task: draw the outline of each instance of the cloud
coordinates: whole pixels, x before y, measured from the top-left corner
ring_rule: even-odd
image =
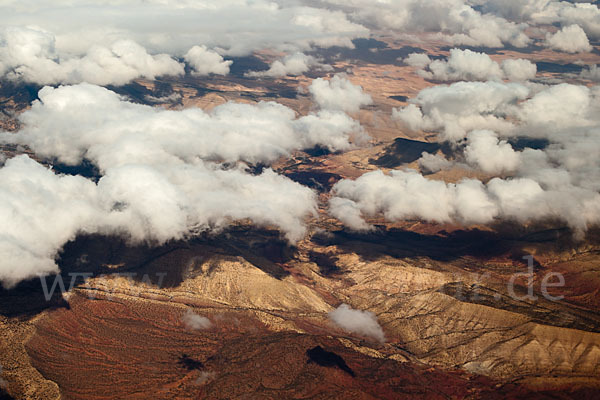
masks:
[[[145,242],[153,245],[190,237],[202,232],[219,232],[233,222],[247,220],[258,226],[275,226],[293,244],[306,234],[306,218],[316,214],[317,200],[313,191],[267,168],[258,174],[249,172],[246,163],[269,163],[296,150],[320,146],[335,150],[352,148],[351,135],[363,135],[360,125],[341,111],[322,110],[299,117],[290,109],[273,101],[254,104],[226,103],[208,112],[195,108],[173,111],[132,103],[106,88],[84,83],[80,85],[42,88],[31,108],[20,115],[21,128],[17,133],[0,132],[0,142],[26,144],[40,160],[77,166],[85,159],[98,168],[97,182],[80,176],[60,175],[25,156],[10,158],[0,170],[0,218],[5,221],[0,239],[0,281],[9,288],[23,279],[57,272],[55,258],[64,244],[83,232],[122,236],[133,243]]]
[[[348,79],[340,75],[334,75],[329,81],[322,78],[314,79],[308,89],[314,100],[322,109],[329,110],[338,110],[348,112],[357,112],[362,106],[372,104],[372,100],[371,96],[364,92],[361,86],[352,84]]]
[[[333,196],[330,202],[330,213],[352,229],[363,230],[371,228],[364,218],[382,215],[388,221],[415,219],[439,223],[490,224],[504,219],[525,224],[534,221],[560,221],[571,228],[576,236],[582,236],[589,227],[600,224],[600,162],[597,155],[600,150],[600,88],[566,84],[552,86],[503,84],[495,82],[461,82],[449,86],[443,85],[422,90],[412,104],[396,112],[396,117],[406,125],[439,133],[439,139],[454,141],[454,163],[466,162],[477,170],[497,176],[485,183],[467,179],[454,183],[430,180],[413,170],[394,170],[386,174],[381,171],[368,172],[355,180],[341,180],[332,188]],[[437,156],[423,156],[419,161],[425,172],[436,171],[448,166],[449,161]],[[512,139],[522,143],[523,149],[518,151],[508,142]]]
[[[492,60],[487,54],[471,51],[472,50],[451,49],[449,58],[446,60],[436,60],[432,61],[425,54],[412,53],[404,60],[407,64],[421,68],[417,73],[425,79],[440,81],[475,80],[497,80],[506,79],[514,81],[523,81],[534,78],[537,70],[536,65],[527,60],[521,59],[509,59],[505,60],[500,64]]]
[[[504,73],[504,78],[511,81],[524,81],[535,78],[537,71],[537,66],[533,63],[528,60],[522,59],[507,59],[502,61],[501,66]]]
[[[587,69],[583,69],[580,75],[582,78],[591,80],[596,82],[600,82],[600,69],[597,64],[593,65],[590,65]]]
[[[588,38],[583,29],[577,25],[570,25],[565,27],[553,34],[547,33],[546,38],[545,45],[553,49],[570,53],[589,52],[593,49],[589,42]]]
[[[467,145],[464,151],[466,161],[470,164],[477,167],[484,172],[494,174],[500,174],[504,172],[511,172],[517,170],[520,163],[520,158],[518,153],[514,151],[511,145],[504,140],[499,140],[495,133],[491,131],[479,130],[473,130],[468,135]]]
[[[575,187],[564,187],[556,189],[545,189],[535,180],[528,178],[503,179],[495,178],[485,184],[477,180],[465,179],[455,184],[436,180],[430,180],[413,170],[393,170],[387,175],[380,171],[369,172],[354,180],[341,180],[333,188],[334,197],[330,203],[330,208],[347,227],[356,230],[364,229],[364,220],[357,225],[355,219],[346,219],[334,208],[341,203],[338,198],[354,202],[354,207],[360,210],[362,217],[371,217],[381,214],[389,221],[410,220],[421,220],[438,223],[457,223],[465,225],[480,224],[489,224],[498,220],[512,220],[522,223],[547,219],[559,219],[580,234],[586,230],[588,226],[600,223],[600,193]]]
[[[47,32],[26,28],[7,28],[0,32],[0,75],[5,75],[9,79],[19,79],[40,84],[72,83],[87,82],[102,85],[122,85],[134,79],[142,77],[149,79],[164,75],[170,75],[174,76],[183,74],[183,66],[166,54],[149,55],[143,47],[130,40],[120,40],[113,43],[109,48],[101,46],[91,46],[84,55],[72,57],[61,57],[56,53],[54,36]]]
[[[57,272],[55,257],[65,243],[81,233],[94,233],[122,236],[134,243],[160,244],[172,239],[182,239],[204,231],[217,232],[235,221],[247,219],[260,226],[273,226],[279,228],[292,243],[301,239],[306,231],[304,219],[316,212],[316,196],[311,190],[267,169],[261,175],[252,175],[240,169],[226,170],[202,163],[174,165],[168,164],[159,165],[129,164],[109,169],[97,184],[80,176],[59,175],[25,156],[19,156],[8,160],[0,170],[0,216],[4,222],[0,243],[0,281],[8,288],[24,279]]]
[[[479,181],[467,180],[459,184],[447,184],[442,181],[429,180],[412,170],[402,171],[392,170],[388,176],[381,171],[368,172],[355,180],[342,180],[337,183],[332,190],[335,196],[330,203],[330,210],[337,213],[340,220],[347,226],[356,230],[365,229],[340,215],[335,209],[339,202],[336,198],[346,199],[352,202],[363,216],[374,216],[381,212],[387,220],[394,221],[412,219],[421,219],[433,222],[446,223],[458,220],[467,223],[488,223],[498,214],[497,208],[484,189],[483,185]],[[461,200],[465,202],[464,207],[459,207]]]
[[[511,112],[516,106],[517,101],[526,99],[530,92],[529,88],[521,84],[487,81],[489,82],[459,82],[448,85],[441,85],[421,90],[408,106],[393,110],[392,118],[414,131],[422,130],[430,132],[439,132],[441,140],[456,141],[465,138],[468,132],[475,129],[486,129],[505,133],[514,129],[514,125],[504,119],[504,115]]]
[[[414,67],[423,69],[428,66],[431,62],[432,61],[427,54],[423,53],[411,53],[403,60],[406,64]]]
[[[454,164],[441,155],[423,152],[421,157],[417,160],[420,169],[426,173],[430,174],[439,172],[440,171],[448,169]]]
[[[381,343],[385,342],[385,335],[373,312],[353,309],[348,304],[342,304],[337,308],[329,313],[329,318],[336,324],[343,329],[349,332],[369,337]]]
[[[24,279],[59,271],[53,259],[58,249],[69,240],[73,239],[78,232],[96,231],[101,221],[100,206],[97,202],[96,187],[93,182],[77,176],[60,176],[25,156],[18,156],[8,160],[0,170],[0,217],[3,221],[0,239],[0,280],[6,287],[10,287]]]
[[[199,108],[192,108],[176,111],[160,109],[129,102],[110,90],[89,84],[55,88],[47,87],[39,91],[39,101],[34,102],[31,108],[19,117],[25,127],[16,135],[4,134],[5,140],[26,144],[40,156],[71,165],[78,165],[84,158],[91,161],[103,171],[129,163],[155,164],[193,162],[198,158],[211,161],[235,162],[240,160],[252,163],[269,163],[296,150],[321,146],[334,151],[352,149],[351,137],[363,137],[360,124],[342,112],[324,110],[299,117],[289,108],[274,102],[261,102],[254,104],[226,103],[206,112]]]
[[[538,2],[533,8],[529,19],[531,24],[552,24],[559,23],[562,27],[567,27],[575,24],[582,28],[588,37],[595,40],[600,39],[600,10],[597,5],[589,2],[581,2],[574,4],[569,2],[555,1]],[[534,3],[536,0],[531,0],[527,3]]]
[[[277,60],[273,62],[268,70],[264,71],[253,71],[245,74],[250,77],[281,77],[289,75],[300,75],[310,70],[311,68],[316,67],[327,68],[331,69],[331,66],[322,64],[315,58],[311,56],[308,56],[302,53],[295,53],[286,56],[281,60]]]
[[[516,47],[525,47],[532,41],[524,32],[528,24],[518,24],[493,14],[484,14],[471,7],[470,2],[462,0],[392,0],[376,2],[368,0],[327,0],[326,3],[352,10],[352,17],[355,21],[368,26],[373,25],[381,29],[405,32],[425,32],[436,33],[438,37],[454,45],[479,46],[497,48],[509,44]]]
[[[78,3],[41,0],[20,2],[6,1],[0,7],[0,70],[4,74],[40,84],[72,83],[85,82],[105,85],[122,84],[139,77],[153,78],[160,75],[177,75],[183,73],[183,66],[174,60],[184,56],[197,74],[216,73],[225,75],[229,62],[221,60],[218,55],[243,56],[265,49],[288,52],[304,51],[319,47],[341,46],[353,47],[352,39],[369,36],[369,29],[348,20],[344,12],[304,6],[296,2],[278,4],[264,0],[251,1],[237,0],[190,2],[176,0],[160,1],[135,0],[131,2],[92,0]],[[149,23],[159,19],[161,24]]]
[[[208,318],[196,314],[189,308],[183,316],[182,320],[186,328],[192,330],[204,330],[212,328],[213,324]]]
[[[184,55],[184,59],[192,69],[192,75],[203,76],[211,74],[224,75],[228,75],[230,70],[230,65],[234,62],[230,60],[224,61],[223,57],[214,51],[207,49],[206,46],[194,46]]]

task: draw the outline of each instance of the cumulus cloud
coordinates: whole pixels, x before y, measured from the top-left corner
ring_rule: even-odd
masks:
[[[342,304],[337,308],[329,313],[329,317],[336,325],[349,332],[369,337],[381,343],[385,342],[385,336],[383,331],[377,320],[375,314],[369,311],[366,311],[354,309],[347,304]]]
[[[38,94],[40,100],[33,103],[31,109],[19,116],[24,126],[18,135],[2,134],[5,140],[26,144],[40,156],[75,166],[86,158],[103,170],[134,162],[150,164],[192,162],[198,158],[205,160],[233,162],[240,160],[252,163],[269,163],[296,150],[321,146],[334,151],[350,149],[353,135],[362,135],[360,124],[342,112],[324,110],[297,118],[294,110],[274,102],[260,102],[256,104],[226,103],[206,112],[199,108],[190,108],[178,111],[159,109],[126,101],[111,90],[88,84],[55,88],[45,87]]]
[[[583,69],[580,75],[582,78],[591,80],[593,81],[600,82],[600,69],[597,64],[596,64]]]
[[[545,45],[553,49],[569,53],[588,52],[592,50],[592,47],[589,42],[587,35],[581,27],[577,25],[569,25],[571,26],[566,26],[554,34],[547,33],[546,38]]]
[[[98,212],[100,206],[97,202],[96,187],[91,181],[75,176],[59,176],[24,155],[7,160],[4,167],[0,168],[0,217],[3,221],[0,239],[0,281],[9,288],[23,279],[59,271],[53,259],[58,249],[78,232],[84,232],[88,230],[97,230],[102,214]]]
[[[530,7],[526,17],[530,24],[552,24],[559,23],[562,27],[567,27],[575,24],[582,28],[588,37],[596,40],[600,38],[600,10],[597,5],[589,1],[583,2],[570,2],[554,0],[550,1],[544,1],[528,0],[523,4]],[[500,0],[494,0],[496,3]]]
[[[248,220],[256,225],[277,227],[292,244],[306,234],[305,219],[316,213],[316,196],[313,191],[267,168],[260,174],[249,173],[245,163],[269,163],[293,151],[318,145],[341,151],[350,147],[350,136],[354,133],[363,134],[360,125],[342,112],[325,110],[299,117],[289,108],[274,102],[251,104],[229,103],[216,107],[209,113],[196,108],[173,111],[131,103],[108,89],[84,83],[76,86],[46,87],[39,92],[39,100],[20,116],[22,128],[17,133],[0,132],[0,142],[26,144],[43,160],[77,166],[85,159],[98,168],[100,176],[97,182],[78,176],[60,175],[25,156],[10,159],[0,170],[0,216],[5,222],[0,239],[0,280],[7,288],[24,279],[58,271],[54,260],[63,245],[81,232],[123,236],[134,243],[160,244],[170,240],[184,239],[202,232],[218,232],[235,221]]]
[[[396,112],[396,116],[407,125],[438,132],[441,140],[453,140],[457,161],[463,160],[476,169],[492,175],[504,175],[484,183],[477,180],[464,180],[457,183],[429,180],[415,171],[392,171],[388,174],[378,171],[367,173],[355,180],[341,180],[333,188],[333,197],[330,202],[330,212],[346,225],[357,230],[370,229],[365,218],[381,215],[388,220],[418,219],[440,223],[489,224],[499,220],[509,220],[525,223],[543,220],[560,221],[572,228],[576,235],[582,235],[589,227],[600,223],[600,162],[597,155],[600,150],[600,88],[565,84],[527,88],[520,85],[496,83],[462,82],[456,84],[425,89],[418,95],[413,104]],[[447,167],[448,161],[438,156],[425,156],[418,162],[427,171]],[[509,138],[520,138],[524,150],[516,151],[509,142]],[[470,104],[472,93],[484,94],[473,98],[484,104]],[[543,146],[535,145],[537,139],[542,139]]]
[[[182,73],[182,66],[173,59],[184,56],[194,71],[201,75],[209,73],[226,74],[230,62],[221,60],[220,55],[241,56],[267,48],[286,52],[310,50],[314,47],[344,46],[353,47],[352,39],[368,36],[369,30],[359,24],[351,22],[343,12],[305,6],[295,2],[278,4],[264,0],[251,1],[237,0],[190,2],[176,0],[160,1],[135,0],[131,2],[92,0],[78,3],[41,0],[34,2],[3,2],[0,6],[0,29],[4,30],[0,38],[0,72],[40,84],[89,82],[99,84],[119,84],[140,77],[152,78],[161,75]],[[160,24],[148,23],[160,19]]]
[[[314,67],[319,67],[327,69],[332,67],[328,65],[326,66],[322,64],[314,57],[297,52],[293,54],[285,56],[282,60],[277,60],[273,62],[268,70],[264,71],[253,71],[245,74],[250,77],[280,77],[290,75],[300,75],[308,71]]]
[[[597,5],[587,0],[574,0],[569,2],[557,0],[390,0],[375,3],[368,0],[324,0],[322,2],[352,10],[352,17],[355,21],[380,28],[404,32],[430,32],[447,41],[456,45],[499,47],[508,44],[517,47],[526,47],[531,41],[524,31],[531,26],[557,24],[564,26],[576,24],[582,27],[589,38],[600,39],[600,11]]]
[[[7,288],[25,279],[58,271],[54,258],[65,243],[81,233],[93,233],[121,235],[133,242],[146,242],[157,244],[173,239],[181,239],[203,231],[218,231],[236,220],[251,219],[256,225],[273,226],[282,230],[290,241],[298,241],[305,233],[304,218],[316,211],[316,199],[312,191],[268,169],[256,176],[239,169],[225,170],[201,163],[174,165],[149,165],[131,164],[109,169],[97,184],[80,176],[66,176],[57,174],[23,155],[8,160],[0,172],[0,215],[4,221],[0,243],[0,280]]]
[[[438,173],[437,172],[448,169],[452,167],[453,163],[445,158],[443,155],[427,153],[428,152],[423,152],[421,156],[417,161],[420,169],[428,174]]]
[[[527,178],[502,179],[494,178],[485,185],[478,180],[466,179],[454,184],[436,180],[430,180],[413,170],[393,170],[387,175],[380,171],[369,172],[354,180],[341,180],[333,188],[334,197],[330,203],[330,210],[335,213],[335,207],[340,203],[337,198],[350,200],[360,212],[363,218],[382,214],[388,221],[411,220],[421,220],[439,223],[488,224],[500,219],[514,220],[522,223],[546,219],[559,219],[581,234],[591,224],[598,224],[600,220],[600,195],[596,192],[574,187],[566,187],[555,189],[545,189],[535,180]],[[338,212],[338,219],[351,229],[360,230],[364,229],[364,220],[358,225],[354,225],[355,219],[346,219]]]
[[[422,69],[428,66],[431,62],[432,61],[428,55],[424,53],[411,53],[402,61],[405,63],[411,66]]]
[[[467,145],[464,151],[466,161],[472,165],[477,167],[486,173],[497,174],[514,171],[518,168],[520,161],[519,155],[507,141],[498,139],[497,135],[493,131],[477,130],[469,132]]]
[[[487,82],[458,82],[448,86],[440,85],[422,90],[411,102],[408,106],[393,110],[392,118],[404,124],[408,128],[415,131],[421,130],[440,133],[440,139],[455,141],[465,138],[468,132],[475,129],[486,129],[505,133],[514,129],[514,125],[504,119],[505,115],[515,109],[517,101],[525,100],[530,92],[529,88],[520,84],[489,81]]]
[[[103,85],[113,84],[122,85],[134,79],[142,77],[150,79],[163,75],[183,75],[183,66],[166,54],[151,55],[147,53],[145,49],[133,41],[127,40],[116,41],[109,47],[95,45],[90,47],[84,55],[71,57],[60,57],[56,51],[55,38],[51,33],[29,28],[7,28],[0,32],[0,75],[5,75],[10,79],[19,79],[40,84],[72,83],[87,82]]]
[[[367,0],[326,0],[327,3],[345,7],[353,10],[352,17],[358,22],[368,25],[374,25],[382,29],[388,29],[405,32],[427,32],[436,33],[448,42],[457,45],[493,47],[503,47],[506,43],[518,47],[524,47],[531,41],[524,31],[528,25],[511,22],[502,17],[488,13],[483,14],[471,6],[468,1],[460,0],[390,0],[383,2],[374,2]]]
[[[334,75],[329,81],[322,78],[314,79],[308,89],[314,100],[322,109],[329,110],[339,110],[347,112],[357,112],[363,106],[372,104],[372,99],[370,95],[364,92],[361,86],[352,84],[348,79],[340,75]]]
[[[192,330],[204,330],[212,328],[213,324],[209,319],[203,316],[196,314],[189,308],[183,316],[182,320],[186,328]]]
[[[524,81],[535,78],[537,71],[537,66],[533,63],[528,60],[522,59],[507,59],[502,61],[501,66],[504,74],[504,78],[511,81]]]
[[[192,75],[201,76],[212,74],[225,75],[229,74],[230,66],[233,62],[232,60],[224,61],[223,57],[214,51],[207,49],[206,46],[194,46],[184,55],[184,59],[192,69]]]
[[[472,50],[451,49],[449,58],[446,60],[437,60],[431,61],[427,55],[416,53],[410,54],[405,60],[406,64],[421,68],[417,73],[424,78],[439,81],[476,80],[497,80],[506,79],[514,81],[523,81],[534,78],[537,70],[536,65],[525,59],[509,59],[505,60],[500,64],[492,60],[487,54],[471,51]]]

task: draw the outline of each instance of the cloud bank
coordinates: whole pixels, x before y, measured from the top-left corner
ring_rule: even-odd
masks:
[[[165,54],[151,55],[147,53],[145,48],[130,40],[119,40],[107,47],[96,45],[91,46],[84,55],[66,58],[60,57],[56,50],[55,38],[48,32],[26,28],[7,28],[0,32],[0,75],[15,80],[19,79],[44,85],[50,84],[87,82],[102,85],[121,85],[137,78],[153,79],[158,76],[170,75],[175,76],[184,74],[184,66]]]
[[[438,81],[457,81],[461,80],[478,81],[496,80],[525,81],[534,78],[537,71],[536,65],[525,59],[506,59],[500,64],[492,60],[487,54],[471,51],[472,50],[451,49],[449,58],[446,60],[430,60],[428,56],[423,54],[415,53],[410,54],[404,61],[409,65],[420,68],[417,72],[419,75],[426,79]]]
[[[45,87],[39,93],[39,100],[20,116],[21,130],[15,133],[0,132],[0,142],[27,145],[40,158],[55,163],[78,166],[85,160],[98,168],[97,180],[58,174],[26,156],[10,158],[0,170],[0,217],[5,222],[0,240],[0,280],[7,288],[25,279],[58,271],[55,259],[64,244],[83,232],[123,236],[133,243],[145,242],[159,244],[172,240],[184,239],[202,232],[218,232],[235,221],[248,220],[257,226],[275,226],[293,244],[306,234],[305,219],[316,214],[316,194],[311,190],[266,168],[259,174],[248,172],[247,163],[270,163],[297,150],[320,146],[336,151],[352,148],[352,135],[363,135],[360,125],[341,111],[324,109],[299,117],[290,109],[273,101],[250,104],[226,103],[208,112],[195,108],[173,111],[131,103],[108,89],[84,83],[75,86]]]
[[[600,88],[566,84],[551,86],[535,85],[531,86],[494,82],[459,82],[449,86],[443,85],[422,90],[410,105],[395,112],[394,116],[408,127],[439,133],[439,140],[452,142],[456,151],[454,162],[464,163],[493,177],[486,182],[468,179],[453,184],[426,178],[415,170],[394,170],[386,174],[381,171],[369,172],[355,180],[341,180],[332,189],[334,195],[330,201],[330,213],[352,229],[359,230],[373,229],[364,219],[381,215],[390,221],[419,219],[438,223],[491,224],[500,220],[510,220],[525,224],[535,221],[561,221],[581,237],[590,226],[600,224],[600,162],[597,155],[600,150]],[[424,155],[419,162],[425,172],[434,172],[451,167],[451,162],[438,155]],[[518,139],[524,144],[517,151],[509,141]]]
[[[344,12],[306,6],[298,2],[282,2],[234,0],[193,2],[178,0],[150,1],[141,0],[125,1],[90,0],[81,2],[41,0],[20,2],[6,1],[0,5],[0,74],[11,79],[20,79],[42,85],[49,84],[86,82],[103,85],[119,85],[140,77],[151,79],[161,75],[178,75],[183,73],[183,65],[176,60],[184,57],[196,75],[227,74],[229,61],[223,61],[222,56],[244,56],[263,49],[287,52],[304,51],[319,47],[341,46],[353,47],[352,39],[369,36],[369,30],[360,24],[350,22]]]

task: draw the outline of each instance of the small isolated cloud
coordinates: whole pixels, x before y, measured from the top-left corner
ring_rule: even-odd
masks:
[[[505,79],[513,81],[524,81],[535,77],[537,70],[536,65],[525,59],[509,59],[505,60],[500,64],[494,61],[486,54],[469,50],[451,49],[449,58],[446,60],[430,60],[427,55],[420,53],[412,53],[403,61],[409,65],[420,68],[417,73],[425,79],[440,81],[477,80],[498,80]]]
[[[328,314],[330,319],[337,325],[343,329],[349,332],[369,337],[380,342],[385,342],[385,336],[383,331],[377,320],[376,316],[373,312],[354,309],[347,304],[341,304],[338,308],[332,311]]]
[[[547,33],[546,38],[545,45],[550,48],[560,51],[570,53],[589,52],[593,49],[584,30],[578,25],[572,25],[566,26],[554,34]]]
[[[327,69],[331,69],[331,66],[322,64],[314,57],[297,52],[293,54],[285,56],[282,60],[277,60],[273,62],[268,70],[264,71],[253,71],[246,74],[246,76],[253,77],[281,77],[290,75],[295,76],[300,75],[308,71],[314,67],[319,67]]]
[[[537,66],[533,63],[528,60],[524,59],[507,59],[502,61],[501,66],[504,73],[504,78],[511,81],[524,81],[535,78],[537,71]]]
[[[186,328],[192,330],[204,330],[212,328],[213,325],[211,321],[207,318],[194,313],[191,309],[188,309],[184,315],[183,314],[182,320]]]
[[[402,61],[408,65],[411,66],[418,68],[424,68],[428,66],[432,61],[428,55],[424,53],[412,53]]]
[[[449,169],[454,164],[448,160],[442,155],[423,152],[421,157],[418,161],[419,168],[426,173],[432,174],[444,170]]]
[[[184,56],[185,60],[192,69],[192,75],[203,76],[211,74],[222,75],[228,75],[230,71],[230,67],[233,61],[229,60],[225,61],[221,55],[214,51],[209,49],[205,46],[193,46]]]
[[[216,374],[214,371],[201,371],[198,377],[194,382],[194,384],[199,385],[203,385],[207,383],[211,380],[215,378]]]
[[[363,92],[362,86],[355,85],[346,78],[340,75],[334,75],[332,79],[326,80],[322,78],[315,79],[308,88],[315,102],[324,110],[335,110],[349,112],[357,112],[362,106],[372,104],[372,99],[370,95]]]

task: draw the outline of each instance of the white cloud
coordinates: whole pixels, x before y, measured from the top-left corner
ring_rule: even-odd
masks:
[[[282,60],[277,60],[273,62],[268,70],[264,71],[254,71],[247,73],[247,76],[254,77],[281,77],[289,75],[300,75],[308,71],[314,67],[319,67],[327,69],[331,69],[331,66],[321,64],[316,58],[298,52],[293,54],[285,56]]]
[[[504,78],[511,81],[524,81],[535,78],[537,71],[537,66],[533,63],[528,60],[522,59],[507,59],[502,61],[501,66],[504,73]]]
[[[370,95],[364,92],[361,86],[352,84],[348,79],[340,75],[334,75],[329,81],[322,78],[314,79],[308,89],[314,100],[322,109],[329,110],[339,110],[347,112],[357,112],[362,106],[372,104],[372,99]]]
[[[214,51],[207,49],[206,46],[194,46],[185,54],[184,59],[192,69],[192,75],[202,76],[211,74],[224,75],[229,74],[230,66],[233,62],[232,60],[224,61],[223,57]]]
[[[7,28],[0,32],[0,75],[5,75],[10,79],[20,79],[41,84],[73,83],[88,82],[103,85],[113,84],[122,85],[134,79],[142,77],[150,79],[163,75],[183,75],[183,65],[174,60],[166,54],[149,55],[144,48],[129,40],[122,40],[114,42],[109,48],[101,46],[91,46],[84,55],[80,56],[62,58],[55,52],[55,38],[48,32],[26,28]]]
[[[330,211],[336,214],[343,223],[353,229],[363,230],[364,228],[356,224],[354,219],[348,220],[336,209],[341,202],[333,199],[339,198],[350,200],[363,216],[374,216],[380,213],[388,220],[393,221],[412,219],[421,219],[432,222],[445,223],[457,220],[467,224],[474,223],[489,223],[497,213],[497,208],[487,194],[479,181],[466,180],[458,184],[447,184],[442,181],[430,180],[412,170],[400,171],[393,170],[387,176],[381,171],[368,172],[355,180],[342,180],[337,183],[332,190],[335,196],[330,203]],[[467,200],[462,208],[460,200]]]
[[[494,178],[485,184],[476,180],[464,180],[455,184],[429,180],[414,171],[392,171],[387,175],[380,171],[370,172],[354,180],[341,180],[333,188],[334,197],[330,201],[330,213],[353,229],[364,230],[368,225],[364,218],[381,215],[390,221],[417,219],[440,223],[488,224],[498,220],[511,220],[523,223],[542,220],[560,221],[571,228],[576,235],[582,235],[589,227],[600,224],[600,161],[597,156],[600,148],[600,88],[563,84],[551,86],[533,85],[529,88],[514,84],[462,82],[448,86],[444,85],[423,90],[409,107],[396,111],[395,116],[408,126],[440,133],[440,139],[455,141],[455,162],[465,161],[477,169],[492,175],[507,174],[507,178]],[[418,161],[426,169],[430,163],[433,171],[446,167],[448,161],[435,156],[424,157]],[[515,151],[505,138],[519,136],[526,147],[521,151]],[[542,139],[549,144],[538,150],[526,146],[529,140],[533,145],[534,139]]]
[[[481,46],[488,47],[503,47],[506,43],[518,47],[525,47],[531,40],[524,32],[527,24],[518,24],[501,17],[491,14],[483,14],[476,10],[463,0],[390,0],[374,2],[369,0],[326,0],[325,2],[351,10],[355,21],[369,25],[374,25],[381,29],[405,32],[427,32],[438,33],[439,37],[455,45]]]
[[[375,314],[369,311],[357,310],[352,308],[346,304],[341,304],[338,308],[329,313],[329,317],[332,321],[343,329],[349,332],[369,337],[382,343],[385,342],[385,336],[383,331],[377,320]]]
[[[565,27],[553,34],[547,33],[546,38],[545,45],[553,49],[569,53],[588,52],[593,49],[589,42],[587,35],[581,27],[577,25],[571,25]]]
[[[0,74],[40,84],[74,83],[85,82],[106,85],[121,85],[141,76],[150,79],[162,75],[178,75],[183,73],[183,66],[174,60],[184,56],[196,74],[205,75],[211,73],[225,75],[231,62],[222,60],[221,56],[243,56],[265,49],[290,53],[322,47],[339,46],[353,47],[352,39],[369,36],[369,30],[362,25],[350,22],[344,12],[304,6],[299,2],[277,4],[266,0],[233,0],[193,2],[175,0],[155,1],[135,0],[126,2],[97,0],[81,2],[61,2],[42,0],[21,2],[5,1],[0,7]]]
[[[183,314],[182,320],[186,328],[192,330],[204,330],[212,328],[213,325],[211,321],[207,318],[194,313],[191,309],[188,309],[184,315]]]
[[[428,66],[431,62],[432,61],[428,55],[424,53],[411,53],[403,60],[406,64],[414,67],[423,69]]]
[[[495,133],[491,131],[474,130],[468,134],[468,143],[464,151],[466,161],[470,164],[477,167],[486,173],[499,174],[505,172],[513,172],[519,167],[520,161],[519,153],[515,152],[511,145],[504,140],[499,140]]]
[[[597,64],[595,64],[588,67],[589,68],[584,68],[581,73],[581,77],[585,79],[588,79],[596,82],[600,82],[600,69]]]
[[[341,222],[352,229],[363,230],[361,221],[357,227],[355,219],[347,220],[334,209],[340,202],[338,198],[350,200],[365,218],[382,214],[388,221],[411,220],[421,220],[439,223],[488,224],[500,219],[513,220],[523,223],[532,221],[548,219],[560,219],[579,235],[590,226],[600,223],[600,196],[598,192],[572,186],[562,187],[558,189],[545,189],[535,180],[527,178],[504,179],[494,178],[484,186],[479,180],[466,179],[455,184],[434,180],[429,180],[412,170],[401,171],[393,170],[387,176],[380,171],[369,172],[354,180],[341,180],[333,188],[334,196],[330,204],[330,210],[337,215]]]
[[[449,58],[446,60],[437,60],[431,61],[426,55],[415,53],[410,54],[404,61],[410,65],[422,68],[416,72],[424,78],[439,81],[476,80],[497,80],[506,79],[516,81],[524,81],[535,77],[537,68],[536,65],[525,59],[509,59],[505,60],[500,64],[492,60],[487,54],[471,51],[472,50],[451,49]]]
[[[351,149],[350,139],[355,135],[363,136],[359,123],[340,111],[322,111],[297,118],[294,110],[274,102],[260,102],[256,104],[226,103],[206,112],[199,108],[190,108],[178,111],[158,109],[125,101],[117,94],[104,88],[87,84],[80,85],[55,88],[45,87],[39,93],[39,99],[20,118],[25,126],[18,135],[4,135],[7,139],[26,144],[41,156],[56,159],[66,164],[77,165],[84,157],[94,162],[102,170],[134,162],[149,164],[192,162],[197,159],[233,162],[241,160],[253,163],[269,163],[296,150],[310,148],[319,145],[334,151]]]
[[[80,233],[94,233],[122,235],[133,243],[146,242],[157,245],[172,239],[181,239],[205,231],[215,232],[229,225],[232,221],[248,219],[258,226],[273,226],[279,228],[292,243],[301,239],[307,231],[303,220],[316,211],[316,198],[313,191],[267,169],[260,175],[251,175],[240,169],[226,170],[201,163],[174,165],[155,165],[131,164],[109,169],[97,184],[80,176],[60,176],[24,155],[8,160],[0,170],[0,217],[5,221],[0,239],[0,281],[8,288],[24,279],[58,271],[54,260],[63,245]]]
[[[436,173],[443,170],[449,169],[453,164],[452,162],[448,160],[442,155],[434,154],[423,152],[421,157],[418,160],[418,164],[421,170],[422,170],[426,173]]]
[[[530,91],[528,87],[520,84],[489,81],[487,82],[458,82],[448,86],[440,85],[422,90],[411,102],[408,106],[393,110],[392,117],[412,130],[423,130],[433,132],[440,132],[441,139],[455,141],[463,139],[469,131],[476,129],[487,129],[502,133],[506,133],[514,129],[514,125],[502,117],[508,113],[512,113],[517,101],[526,99]]]
[[[1,142],[27,144],[41,159],[78,166],[84,159],[98,167],[101,176],[97,183],[79,176],[58,175],[25,156],[10,159],[0,170],[0,218],[5,222],[0,239],[0,281],[8,287],[24,279],[58,271],[54,259],[64,244],[80,233],[119,234],[134,243],[144,242],[155,244],[186,238],[202,232],[218,232],[235,221],[248,220],[258,226],[277,227],[292,244],[306,234],[305,218],[316,214],[317,203],[314,191],[266,168],[259,174],[249,174],[243,161],[269,163],[295,150],[321,145],[336,151],[351,148],[350,135],[363,134],[359,124],[342,112],[323,110],[300,117],[283,105],[271,102],[252,104],[225,103],[208,113],[196,108],[172,111],[128,102],[110,90],[89,84],[73,86],[46,87],[39,92],[39,100],[20,116],[22,127],[17,133],[0,132]],[[233,164],[224,168],[222,160]]]
[[[0,218],[3,222],[0,238],[0,282],[9,287],[26,278],[57,272],[54,256],[59,248],[79,232],[95,231],[101,222],[96,195],[96,187],[92,182],[77,176],[59,176],[25,156],[19,156],[8,160],[0,170]]]

